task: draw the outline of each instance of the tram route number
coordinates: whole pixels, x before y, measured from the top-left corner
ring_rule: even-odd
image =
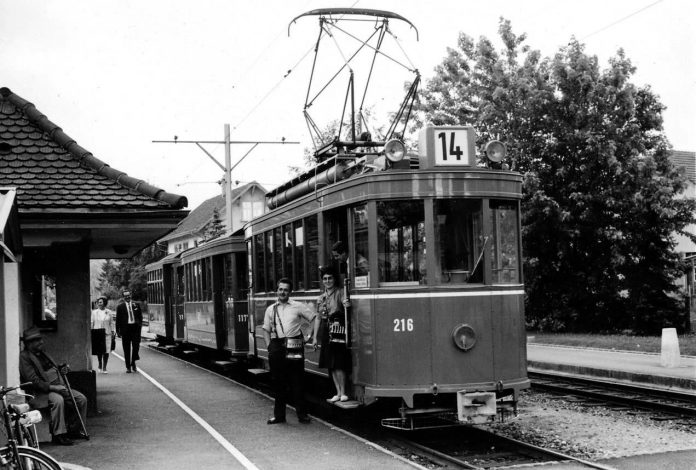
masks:
[[[243,314],[245,315],[238,315],[237,317],[237,321],[241,323],[245,323],[248,322],[248,314]]]
[[[467,166],[471,165],[470,158],[468,154],[469,144],[469,135],[466,130],[462,129],[436,133],[437,141],[435,144],[435,165],[456,165]]]
[[[393,332],[413,332],[414,328],[413,318],[399,318],[393,320],[394,325]]]

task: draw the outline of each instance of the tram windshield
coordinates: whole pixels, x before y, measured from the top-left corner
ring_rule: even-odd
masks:
[[[447,199],[435,201],[436,242],[441,270],[441,277],[442,283],[464,283],[468,282],[479,283],[483,282],[481,259],[483,254],[484,245],[487,241],[483,234],[482,200]]]
[[[378,251],[378,259],[380,274],[380,285],[388,287],[391,283],[420,285],[426,283],[426,249],[424,207],[423,201],[379,201],[377,205]]]

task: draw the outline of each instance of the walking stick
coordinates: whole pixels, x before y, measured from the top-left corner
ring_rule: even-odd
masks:
[[[81,427],[86,439],[89,440],[89,435],[86,429],[86,427],[75,399],[73,392],[67,377],[67,374],[63,374],[61,368],[58,368],[58,371],[62,378],[67,388],[73,404],[81,425]]]
[[[74,407],[80,421],[81,427],[86,439],[89,440],[89,435],[87,431],[78,406],[71,387],[66,374],[63,373],[62,370],[65,365],[59,366],[55,363],[51,357],[44,353],[44,355],[52,365],[52,366],[56,368],[62,379],[65,384],[70,396]]]

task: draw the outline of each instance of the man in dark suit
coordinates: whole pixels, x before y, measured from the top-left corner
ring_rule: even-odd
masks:
[[[72,389],[72,394],[75,400],[74,404],[67,387],[63,380],[63,376],[67,371],[67,366],[58,366],[55,362],[44,350],[43,336],[38,328],[32,327],[23,332],[24,349],[20,354],[19,366],[21,382],[31,382],[28,390],[34,397],[28,403],[35,409],[41,409],[50,406],[50,428],[53,443],[61,445],[73,445],[71,438],[89,438],[80,429],[80,420],[75,413],[80,412],[83,423],[86,419],[87,405],[87,398],[77,390]],[[70,409],[71,413],[66,414]]]
[[[122,338],[122,343],[127,373],[137,372],[136,361],[139,360],[139,351],[141,335],[142,317],[142,312],[138,303],[132,301],[130,290],[123,290],[123,301],[117,306],[116,313],[116,332],[118,336]]]

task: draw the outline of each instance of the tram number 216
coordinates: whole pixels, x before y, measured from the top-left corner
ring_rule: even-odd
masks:
[[[393,320],[394,327],[392,331],[401,333],[404,332],[413,332],[414,328],[413,318],[398,318]]]

